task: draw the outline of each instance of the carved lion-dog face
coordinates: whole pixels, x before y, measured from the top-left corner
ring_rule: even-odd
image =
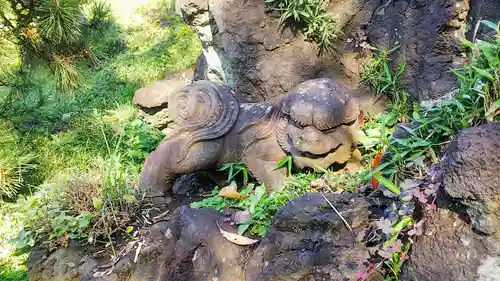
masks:
[[[351,156],[351,150],[353,139],[349,128],[357,119],[360,113],[359,104],[349,96],[345,87],[328,79],[315,79],[300,84],[290,96],[284,102],[282,109],[283,117],[278,128],[278,141],[283,149],[292,155],[295,163],[298,167],[321,168],[326,168],[335,163],[345,163]]]

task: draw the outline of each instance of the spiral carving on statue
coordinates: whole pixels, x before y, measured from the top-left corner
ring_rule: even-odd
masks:
[[[175,137],[183,133],[188,133],[188,140],[182,149],[181,155],[185,157],[188,149],[194,144],[198,142],[222,137],[230,131],[238,116],[239,110],[239,106],[234,96],[233,90],[225,85],[208,81],[198,81],[196,83],[186,86],[183,91],[171,96],[169,99],[168,111],[169,115],[179,127],[169,135]]]

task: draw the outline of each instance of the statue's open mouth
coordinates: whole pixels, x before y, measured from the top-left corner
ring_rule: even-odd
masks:
[[[301,150],[300,154],[301,156],[313,159],[325,158],[330,154],[335,152],[340,146],[339,144],[337,147],[333,148],[329,151],[325,153],[319,154],[315,154],[308,152],[302,152]]]

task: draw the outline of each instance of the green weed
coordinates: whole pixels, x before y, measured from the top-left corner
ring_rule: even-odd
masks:
[[[457,76],[461,87],[455,97],[428,108],[403,103],[409,103],[405,93],[392,78],[400,75],[398,70],[394,76],[389,69],[388,58],[389,52],[380,52],[381,57],[375,57],[372,63],[365,70],[364,81],[369,83],[377,92],[391,95],[393,106],[390,112],[382,115],[378,121],[380,127],[378,129],[372,124],[367,124],[361,140],[367,150],[386,154],[385,160],[366,175],[365,179],[374,178],[383,186],[397,196],[396,200],[403,204],[414,197],[431,208],[435,207],[434,202],[428,202],[436,190],[429,188],[419,189],[411,191],[414,175],[420,173],[432,173],[425,168],[428,162],[437,163],[441,148],[462,129],[498,120],[500,104],[498,92],[499,83],[500,41],[498,33],[500,26],[491,22],[481,22],[497,32],[496,38],[490,38],[486,41],[464,42],[471,52],[466,56],[462,67],[452,70]],[[379,254],[385,258],[385,264],[392,273],[386,276],[385,280],[398,280],[399,272],[409,249],[409,243],[403,244],[398,238],[402,230],[413,224],[413,218],[402,216],[395,222],[385,221],[379,225],[384,233],[391,233]],[[388,137],[385,132],[394,130],[394,124],[399,121],[403,109],[408,119],[406,123],[398,125],[399,134]],[[411,235],[420,235],[416,228],[421,227],[421,222],[416,222],[417,226]],[[374,130],[379,133],[373,134],[366,133]]]
[[[103,134],[103,141],[106,145],[109,155],[94,165],[88,173],[68,175],[62,174],[51,182],[42,186],[33,195],[19,198],[16,205],[24,223],[24,227],[19,234],[13,241],[18,249],[30,249],[37,240],[47,235],[48,242],[54,244],[67,244],[68,239],[86,239],[90,242],[94,242],[99,238],[104,237],[111,241],[111,236],[118,231],[123,230],[131,219],[136,202],[132,185],[135,179],[124,164],[120,152],[121,136],[116,136],[115,140],[109,139]]]
[[[7,281],[28,281],[27,272],[23,269],[11,270],[7,268],[4,268],[0,267],[0,280]]]
[[[289,156],[286,156],[277,163],[277,169],[285,167],[287,170],[288,175],[289,177],[292,173],[293,161],[293,157],[288,155]]]
[[[219,171],[227,171],[228,173],[228,177],[227,181],[228,183],[232,181],[238,173],[242,172],[241,173],[243,177],[243,185],[247,185],[249,178],[249,174],[245,164],[243,160],[238,162],[232,163],[228,163],[224,164],[222,168],[219,169]]]
[[[378,94],[382,94],[387,96],[391,102],[391,115],[392,119],[387,121],[391,127],[398,122],[406,122],[409,116],[410,110],[410,105],[408,101],[408,94],[402,89],[398,81],[406,66],[405,59],[400,64],[398,70],[394,72],[390,70],[390,55],[400,47],[398,46],[389,50],[372,47],[373,55],[369,62],[364,66],[364,70],[361,76],[361,84],[368,84],[374,92]]]
[[[318,178],[318,174],[297,174],[290,178],[288,182],[281,191],[268,192],[265,185],[257,185],[250,183],[240,190],[240,194],[247,197],[240,199],[233,199],[220,196],[218,188],[215,188],[212,192],[212,196],[201,201],[190,204],[190,208],[213,208],[222,212],[227,208],[233,208],[237,210],[249,212],[252,220],[243,222],[238,225],[238,233],[243,235],[247,230],[254,235],[263,236],[271,222],[272,218],[280,208],[286,205],[291,200],[309,191],[310,186],[312,181]]]
[[[338,23],[336,20],[334,15],[327,13],[327,9],[328,1],[322,0],[266,0],[267,5],[271,8],[281,12],[279,26],[290,26],[302,31],[308,38],[317,43],[321,53],[332,48],[333,40],[336,38],[339,31]]]
[[[10,123],[0,121],[0,147],[2,148],[0,151],[0,197],[14,197],[22,188],[26,186],[29,173],[33,172],[37,167],[35,160],[35,155],[25,148],[23,147],[23,143],[19,134],[14,129]]]
[[[498,120],[500,105],[500,36],[499,25],[492,22],[483,20],[481,23],[496,31],[495,36],[485,41],[479,40],[475,42],[464,40],[463,44],[470,49],[470,55],[466,57],[464,66],[453,70],[459,79],[460,83],[460,100],[470,106],[482,110],[482,118],[489,122]]]

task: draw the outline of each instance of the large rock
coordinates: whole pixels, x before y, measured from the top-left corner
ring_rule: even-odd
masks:
[[[500,238],[500,175],[499,171],[500,163],[500,123],[492,123],[464,130],[457,136],[455,141],[449,146],[444,168],[444,183],[445,191],[457,201],[466,206],[466,212],[470,219],[473,227],[477,230],[487,234],[495,234]]]
[[[453,201],[442,194],[438,200],[438,207],[437,211],[426,210],[423,217],[425,219],[423,235],[418,237],[412,247],[410,258],[403,268],[400,280],[405,281],[492,281],[500,281],[500,239],[494,236],[485,236],[474,231],[468,222],[465,214],[461,211],[461,207],[456,207]]]
[[[156,223],[151,229],[151,234],[146,243],[147,246],[140,258],[140,262],[132,269],[131,280],[169,280],[173,281],[198,280],[226,280],[243,281],[243,266],[248,254],[248,248],[231,243],[221,235],[217,223],[224,229],[235,232],[234,227],[230,230],[222,220],[221,214],[213,209],[191,209],[187,207],[182,207],[177,210],[177,215],[168,221]]]
[[[186,70],[166,76],[165,79],[154,82],[144,87],[139,89],[135,92],[132,100],[134,104],[141,107],[146,108],[152,109],[160,107],[165,107],[168,103],[168,98],[172,93],[176,93],[190,83],[193,77],[193,69],[186,69]]]
[[[223,222],[223,218],[220,213],[213,209],[191,209],[187,207],[180,207],[173,215],[162,221],[157,222],[149,228],[143,229],[138,237],[142,238],[117,248],[118,259],[106,262],[103,258],[95,258],[88,249],[73,242],[69,248],[61,248],[52,253],[41,249],[32,252],[28,261],[29,281],[64,281],[68,280],[109,281],[127,280],[132,281],[154,281],[158,280],[181,281],[229,280],[234,281],[244,281],[244,263],[248,256],[249,248],[231,243],[222,236],[216,222],[223,228],[230,231],[236,232]]]
[[[347,265],[351,263],[356,264],[363,248],[357,248],[356,235],[361,231],[368,228],[370,221],[370,205],[364,197],[344,194],[326,196],[339,211],[354,230],[352,232],[346,227],[341,219],[319,193],[309,193],[292,201],[277,213],[268,231],[246,266],[246,281],[310,280],[342,280],[353,277],[353,272]]]
[[[203,44],[203,55],[198,59],[195,79],[208,79],[227,83],[248,100],[266,100],[281,94],[304,80],[321,77],[336,78],[355,88],[369,53],[367,45],[390,49],[399,45],[399,49],[391,56],[393,69],[397,69],[402,60],[406,59],[406,69],[400,81],[414,100],[423,101],[434,100],[454,94],[458,86],[456,76],[449,71],[462,63],[460,41],[467,34],[469,38],[473,37],[478,19],[496,20],[500,15],[499,2],[495,0],[401,0],[395,1],[367,0],[329,1],[329,11],[335,16],[342,31],[334,41],[333,52],[317,57],[318,49],[314,43],[306,42],[304,37],[285,28],[282,32],[277,32],[278,13],[266,11],[264,0],[180,0],[184,17],[188,23],[195,27]],[[492,31],[480,25],[477,38],[483,32]]]
[[[458,84],[455,75],[448,70],[457,66],[460,61],[460,51],[459,47],[460,39],[464,37],[469,6],[468,0],[406,0],[404,1],[380,1],[379,7],[374,11],[372,19],[367,29],[367,33],[370,44],[377,47],[390,49],[398,45],[401,47],[395,52],[394,70],[395,70],[404,58],[406,62],[406,69],[401,79],[404,88],[416,99],[421,101],[440,97],[456,88]]]
[[[438,192],[437,202],[438,210],[434,211],[424,209],[423,214],[425,221],[423,235],[418,237],[412,248],[409,262],[403,271],[403,276],[400,280],[439,281],[500,281],[500,174],[497,169],[500,165],[500,123],[493,123],[463,130],[450,145],[442,164],[443,182],[444,188]]]
[[[83,247],[73,240],[66,248],[60,248],[51,253],[46,248],[38,246],[31,252],[28,260],[27,271],[29,280],[44,281],[56,281],[77,280],[81,280],[92,272],[92,270],[98,263],[88,255],[91,250]]]
[[[214,209],[191,209],[184,205],[173,212],[154,217],[152,226],[140,229],[135,239],[127,241],[116,247],[116,258],[109,260],[109,253],[96,254],[96,249],[73,242],[69,248],[60,248],[53,252],[39,247],[31,253],[28,263],[29,281],[64,281],[68,280],[103,281],[156,281],[160,280],[179,281],[248,281],[281,280],[313,281],[340,280],[351,277],[356,269],[352,269],[352,264],[368,253],[357,234],[368,228],[373,217],[369,202],[361,196],[353,195],[327,195],[328,200],[336,207],[354,231],[349,231],[340,218],[319,193],[310,193],[302,196],[292,201],[278,212],[268,232],[259,244],[248,246],[239,246],[222,237],[218,225],[224,230],[236,233],[235,227],[229,224],[230,218],[222,215]]]
[[[186,69],[186,70],[166,76],[165,79],[157,81],[137,90],[134,94],[132,102],[141,109],[140,115],[147,123],[156,128],[165,129],[173,120],[168,115],[168,98],[173,94],[177,93],[191,82],[194,74],[192,69]]]
[[[315,45],[305,41],[303,36],[295,36],[290,29],[284,29],[282,33],[278,32],[277,24],[279,19],[277,14],[266,14],[265,2],[260,0],[184,0],[181,5],[185,19],[196,28],[203,45],[203,58],[199,59],[198,65],[205,68],[196,70],[198,79],[205,79],[227,83],[240,95],[244,96],[249,101],[262,101],[278,96],[290,90],[299,83],[309,79],[318,78],[322,72],[327,71],[335,64],[328,59],[317,57],[318,49]]]
[[[461,63],[459,41],[464,37],[469,6],[469,0],[433,0],[429,1],[415,0],[396,1],[366,0],[331,1],[329,9],[336,17],[343,32],[335,42],[333,52],[318,58],[318,50],[315,44],[306,42],[304,37],[285,28],[280,34],[277,28],[279,14],[266,12],[265,1],[256,0],[182,0],[183,14],[187,21],[196,28],[203,43],[203,57],[198,60],[197,72],[201,72],[198,79],[207,79],[225,82],[234,88],[238,94],[246,95],[249,100],[265,100],[280,95],[304,80],[327,76],[331,78],[347,79],[355,85],[366,61],[366,50],[363,46],[370,44],[380,48],[392,48],[397,45],[402,46],[395,54],[394,68],[397,68],[402,59],[406,57],[407,65],[406,70],[401,80],[407,91],[417,100],[437,99],[455,89],[457,82],[453,74],[447,71]]]

